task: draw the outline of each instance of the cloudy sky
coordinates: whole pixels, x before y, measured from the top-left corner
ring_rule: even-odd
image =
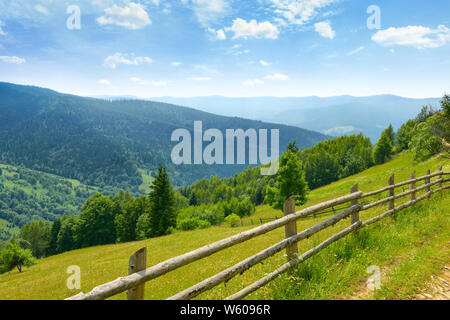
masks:
[[[42,86],[64,92],[85,95],[133,95],[141,97],[222,95],[227,96],[329,96],[347,94],[359,96],[388,93],[411,97],[439,97],[450,88],[450,0],[425,1],[421,0],[143,0],[0,0],[0,81]]]

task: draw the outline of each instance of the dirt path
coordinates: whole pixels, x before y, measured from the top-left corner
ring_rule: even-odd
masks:
[[[418,300],[450,300],[450,265],[443,267],[442,272],[439,276],[432,276],[429,282],[421,289],[419,294],[416,296]]]

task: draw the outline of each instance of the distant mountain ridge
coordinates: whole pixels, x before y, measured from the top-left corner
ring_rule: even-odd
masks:
[[[155,171],[159,164],[165,164],[175,185],[187,185],[199,179],[208,178],[213,175],[222,177],[231,176],[246,169],[249,165],[174,165],[170,159],[171,150],[177,144],[171,142],[171,135],[174,130],[181,128],[188,129],[193,135],[193,125],[196,120],[203,121],[204,129],[217,128],[223,132],[227,129],[280,129],[280,151],[283,151],[290,141],[295,140],[301,148],[308,148],[319,142],[331,138],[326,135],[292,126],[281,125],[234,117],[224,117],[186,107],[182,107],[158,102],[126,99],[117,101],[82,97],[60,93],[47,89],[0,82],[0,163],[20,166],[78,180],[87,185],[128,189],[138,194],[143,180],[143,172]]]
[[[332,97],[288,97],[284,98],[270,97],[233,98],[218,96],[183,98],[166,97],[154,98],[151,100],[183,105],[210,112],[227,116],[231,114],[252,119],[286,124],[304,128],[335,136],[362,132],[375,143],[379,137],[381,131],[391,123],[396,128],[409,119],[415,117],[420,111],[423,105],[431,105],[435,108],[439,108],[440,98],[426,98],[420,99],[408,98],[392,95],[379,95],[363,97],[344,95]]]

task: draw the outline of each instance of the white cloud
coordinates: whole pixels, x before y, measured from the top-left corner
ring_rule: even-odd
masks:
[[[332,28],[330,22],[319,22],[314,25],[315,29],[316,33],[317,32],[323,37],[331,39],[334,39],[335,35],[336,35],[334,30]]]
[[[252,87],[257,85],[261,85],[264,84],[264,81],[259,79],[255,79],[253,80],[247,80],[242,83],[245,86],[252,86]]]
[[[372,36],[372,40],[382,45],[387,46],[397,45],[402,46],[408,46],[420,49],[440,47],[450,43],[450,29],[443,25],[439,25],[436,29],[420,26],[411,26],[399,28],[392,27],[388,29],[379,31]]]
[[[115,54],[104,59],[104,66],[109,68],[114,69],[120,64],[139,66],[145,63],[151,63],[153,62],[151,58],[147,57],[135,57],[133,53],[131,55],[119,53],[115,53]]]
[[[217,70],[209,67],[205,65],[195,65],[194,68],[203,72],[216,75],[219,74],[220,74]]]
[[[168,82],[166,81],[153,81],[150,83],[154,86],[160,87],[165,86],[169,85],[168,84]]]
[[[204,27],[208,27],[211,23],[216,22],[228,13],[230,6],[227,0],[180,0],[184,5],[188,6],[193,10],[196,17],[199,23]]]
[[[150,85],[159,87],[168,85],[168,81],[164,81],[160,80],[161,81],[154,81],[156,80],[151,81],[143,80],[137,77],[133,77],[129,79],[131,80],[129,81],[136,83],[140,85]]]
[[[183,64],[180,62],[175,61],[170,64],[174,67],[179,67]]]
[[[259,62],[262,66],[267,67],[273,64],[268,62],[267,62],[263,60],[260,60]]]
[[[98,18],[97,22],[102,25],[116,25],[127,28],[133,30],[141,29],[148,25],[152,23],[147,13],[141,4],[130,2],[124,7],[120,7],[114,4],[112,7],[105,9],[105,15]]]
[[[252,37],[256,38],[277,39],[280,32],[279,33],[278,27],[267,21],[263,22],[257,22],[256,20],[252,20],[249,22],[240,18],[238,18],[233,21],[232,27],[225,29],[228,31],[233,31],[234,33],[233,39],[242,38],[246,39]]]
[[[360,47],[347,53],[347,56],[351,56],[356,54],[364,50],[366,48],[363,46]]]
[[[224,30],[221,29],[217,30],[208,27],[208,31],[213,35],[214,35],[215,39],[220,40],[226,40],[226,38],[227,38],[225,33]]]
[[[98,84],[106,85],[110,85],[111,84],[110,81],[104,79],[97,81],[100,83]]]
[[[49,14],[49,12],[47,8],[39,4],[37,5],[35,5],[34,8],[36,11],[46,16],[50,15]]]
[[[275,13],[280,15],[290,23],[293,24],[304,24],[308,22],[317,15],[317,11],[334,3],[339,0],[270,0],[275,8]]]
[[[189,79],[189,80],[196,81],[210,81],[213,79],[210,77],[192,77],[190,78]]]
[[[0,61],[5,63],[18,64],[22,64],[26,62],[26,60],[22,58],[15,56],[0,56]]]
[[[284,81],[289,79],[290,78],[286,75],[282,74],[271,74],[273,75],[268,75],[264,77],[264,79],[269,80],[273,80]]]

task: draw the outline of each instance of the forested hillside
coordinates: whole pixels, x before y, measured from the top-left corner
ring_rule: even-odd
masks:
[[[154,172],[159,164],[165,164],[175,185],[187,185],[197,180],[215,175],[226,177],[243,170],[247,167],[241,165],[213,166],[203,165],[191,166],[187,165],[177,166],[171,163],[170,154],[176,143],[171,143],[171,135],[174,130],[183,128],[193,132],[194,120],[203,121],[203,129],[216,128],[223,132],[227,129],[280,129],[280,147],[282,151],[289,141],[296,140],[301,148],[307,148],[330,137],[318,133],[293,127],[237,118],[219,116],[189,108],[154,102],[133,100],[121,101],[109,101],[62,94],[46,89],[0,83],[0,162],[55,174],[64,177],[78,180],[86,184],[101,187],[109,186],[129,190],[135,194],[140,194],[139,186],[143,183],[142,170]]]
[[[101,189],[81,184],[79,181],[61,178],[57,176],[23,168],[5,165],[0,165],[0,241],[7,240],[12,236],[18,234],[19,228],[33,220],[39,220],[52,221],[64,214],[77,214],[86,200],[91,196],[97,192],[102,192],[106,194],[111,194],[117,192],[111,189]]]

